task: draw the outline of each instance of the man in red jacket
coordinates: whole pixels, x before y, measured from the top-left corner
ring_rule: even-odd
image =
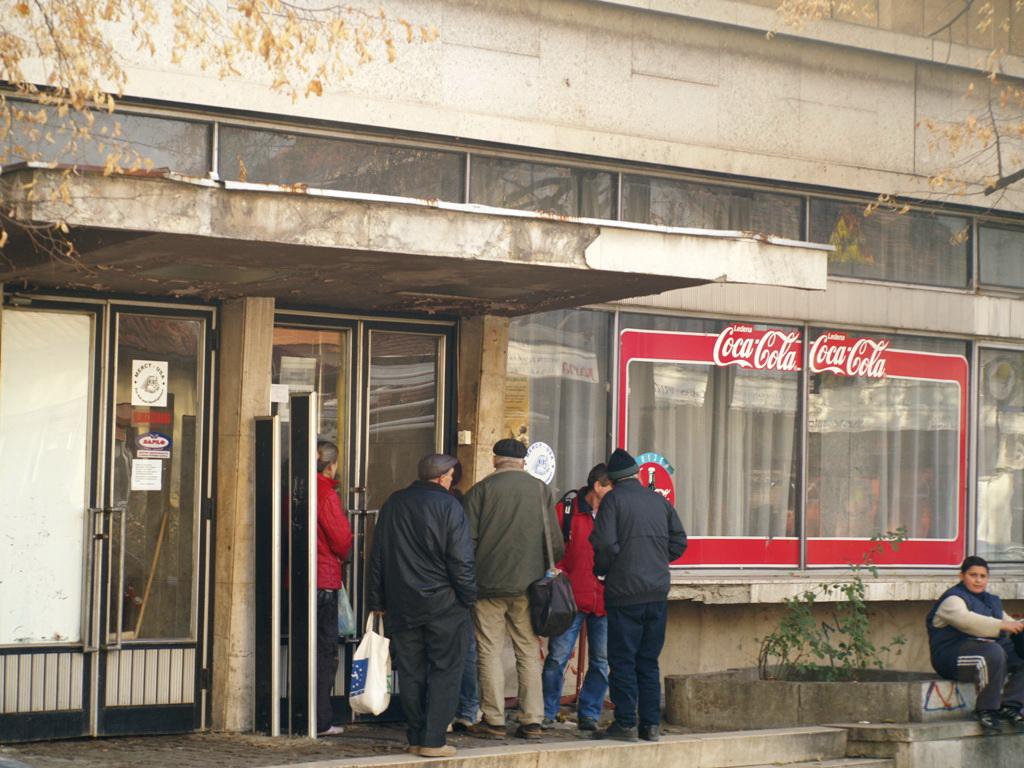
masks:
[[[342,563],[349,556],[353,540],[351,529],[337,492],[338,482],[335,478],[337,472],[339,452],[335,443],[320,440],[317,445],[317,687],[317,730],[319,736],[335,736],[343,733],[343,727],[332,725],[333,714],[330,697],[338,666],[338,591],[342,585],[341,575]]]
[[[594,551],[589,539],[601,499],[613,488],[604,463],[595,466],[589,473],[586,487],[582,488],[569,504],[560,504],[564,531],[568,531],[564,558],[557,566],[568,575],[572,584],[578,612],[571,626],[561,635],[549,638],[548,653],[543,667],[544,725],[552,725],[559,711],[564,679],[564,672],[585,621],[587,628],[589,664],[578,702],[578,730],[595,732],[609,684],[609,670],[607,658],[607,623],[602,582],[593,574]]]

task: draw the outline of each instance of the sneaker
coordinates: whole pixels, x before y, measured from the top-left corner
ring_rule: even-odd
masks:
[[[555,718],[544,717],[541,722],[541,728],[545,730],[552,728],[556,725],[557,722]]]
[[[638,730],[639,732],[639,738],[646,741],[655,742],[659,741],[660,736],[659,733],[659,725],[640,725]]]
[[[339,736],[344,733],[344,727],[336,725],[332,725],[327,729],[317,734],[318,737],[330,737]]]
[[[445,745],[438,747],[432,747],[420,746],[418,752],[419,756],[430,758],[440,758],[451,757],[455,755],[457,751],[455,747],[450,745]]]
[[[467,732],[473,735],[494,738],[507,738],[507,730],[504,725],[496,726],[481,720],[481,721],[468,727]]]
[[[986,735],[999,734],[1002,730],[998,711],[990,710],[977,710],[974,714],[975,718],[981,726]]]
[[[613,739],[632,742],[638,741],[638,730],[636,726],[630,727],[626,727],[618,723],[618,721],[614,721],[603,731],[596,731],[592,737],[596,739]]]
[[[596,731],[598,726],[597,720],[593,718],[585,716],[580,716],[578,719],[577,728],[581,731]]]
[[[1009,705],[1004,705],[998,713],[1000,718],[1008,723],[1016,730],[1024,730],[1024,714],[1019,707]]]
[[[469,732],[474,724],[473,721],[462,718],[455,718],[450,726],[452,732]]]
[[[540,739],[543,735],[542,727],[540,723],[521,724],[515,734],[517,738],[530,739]]]

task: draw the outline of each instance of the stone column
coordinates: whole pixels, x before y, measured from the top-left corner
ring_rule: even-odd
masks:
[[[493,316],[481,316],[463,319],[460,324],[458,369],[458,430],[472,432],[472,444],[459,446],[458,455],[463,467],[462,490],[466,490],[474,483],[492,471],[492,448],[495,441],[508,435],[504,435],[504,412],[506,365],[509,331],[509,318]]]
[[[212,729],[234,731],[250,730],[253,724],[254,582],[253,499],[254,417],[270,414],[270,390],[274,312],[273,298],[243,298],[225,302],[220,311],[217,404],[217,482],[212,630],[213,634]]]

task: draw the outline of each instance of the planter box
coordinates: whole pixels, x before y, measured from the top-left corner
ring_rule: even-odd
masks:
[[[701,730],[757,729],[789,726],[863,722],[886,723],[928,722],[967,718],[973,709],[975,697],[974,685],[963,685],[921,673],[870,671],[858,682],[765,681],[758,680],[756,668],[707,674],[667,676],[665,682],[666,720],[671,723]]]

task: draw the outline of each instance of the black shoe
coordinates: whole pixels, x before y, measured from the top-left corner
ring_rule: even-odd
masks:
[[[974,714],[975,718],[981,726],[986,735],[991,735],[1001,733],[1002,729],[1000,719],[1000,712],[992,710],[977,710]]]
[[[621,725],[615,720],[610,726],[603,731],[598,731],[594,733],[593,738],[598,739],[613,739],[632,742],[638,741],[638,732],[636,727],[626,727]]]
[[[516,737],[526,739],[540,739],[543,735],[543,731],[540,723],[521,724],[515,732]]]
[[[655,742],[659,741],[660,736],[659,733],[659,726],[655,725],[641,725],[639,728],[639,738],[646,741]]]
[[[998,714],[1000,718],[1008,723],[1016,730],[1024,730],[1024,714],[1019,707],[1008,705],[1004,705],[1001,709]]]
[[[590,717],[582,716],[578,718],[577,728],[581,731],[596,731],[598,724],[596,719]]]

